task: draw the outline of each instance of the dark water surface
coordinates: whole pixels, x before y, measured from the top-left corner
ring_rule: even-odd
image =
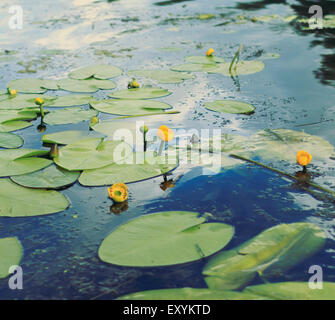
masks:
[[[150,125],[167,124],[174,128],[220,128],[227,133],[237,133],[247,136],[265,128],[286,128],[318,135],[334,144],[335,76],[334,29],[311,31],[302,30],[297,24],[275,20],[264,23],[241,22],[240,15],[247,17],[270,15],[308,17],[308,9],[313,1],[233,1],[229,0],[193,1],[128,0],[110,1],[76,0],[18,0],[16,4],[21,5],[24,13],[23,30],[9,30],[8,25],[8,9],[12,1],[2,0],[0,6],[0,89],[5,89],[8,81],[23,77],[59,78],[67,76],[69,71],[81,66],[96,63],[107,63],[126,69],[167,69],[173,65],[182,63],[186,55],[203,55],[209,46],[215,48],[217,55],[230,60],[241,42],[244,47],[242,58],[252,59],[263,53],[280,53],[280,59],[263,60],[266,66],[262,72],[247,76],[241,76],[238,82],[218,74],[196,73],[196,79],[176,85],[163,85],[174,93],[160,100],[167,102],[180,112],[176,115],[152,117]],[[308,267],[314,263],[323,266],[324,280],[335,281],[335,212],[333,203],[318,199],[292,185],[292,182],[264,169],[245,164],[215,175],[203,175],[200,168],[187,169],[174,188],[163,191],[159,186],[162,181],[161,177],[129,185],[130,195],[128,210],[118,215],[110,213],[111,202],[106,196],[106,187],[86,188],[76,184],[62,191],[71,201],[71,205],[66,211],[41,217],[0,219],[0,237],[17,236],[25,249],[22,265],[24,273],[24,291],[8,290],[7,278],[0,281],[0,298],[35,299],[111,299],[124,294],[147,289],[183,287],[205,287],[201,272],[204,261],[176,267],[153,269],[122,268],[106,264],[98,260],[97,251],[102,241],[113,229],[132,218],[148,213],[167,210],[186,210],[211,213],[211,220],[229,223],[235,227],[235,236],[227,248],[231,248],[264,230],[279,223],[303,221],[315,222],[327,232],[328,240],[323,251],[284,275],[280,275],[272,281],[305,281],[309,280]],[[202,106],[202,102],[220,98],[233,98],[251,103],[257,108],[252,116],[218,114],[208,111]],[[18,132],[25,140],[24,148],[43,148],[40,141],[42,136],[36,129],[40,121],[36,120],[34,126]],[[335,172],[333,167],[314,169],[320,172],[317,182],[330,188],[335,188]],[[69,129],[88,129],[88,122],[74,125],[48,126],[46,134]],[[318,1],[326,14],[335,14],[334,1]],[[115,79],[119,88],[124,88],[129,80],[125,74]],[[201,14],[214,14],[215,18],[204,20],[196,19]],[[293,174],[298,168],[293,164],[284,169]],[[98,97],[107,97],[108,90],[93,94]],[[103,114],[99,118],[108,119],[114,116]]]

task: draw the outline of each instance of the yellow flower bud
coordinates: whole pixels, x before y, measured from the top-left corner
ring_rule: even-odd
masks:
[[[35,104],[40,106],[44,104],[44,100],[41,98],[39,97],[35,99]]]
[[[301,150],[297,152],[296,159],[297,163],[302,166],[306,166],[310,163],[312,159],[312,155],[305,151]]]
[[[127,186],[123,183],[117,183],[108,188],[108,192],[109,196],[114,202],[119,203],[126,201],[128,197],[128,190]]]
[[[209,57],[214,55],[212,54],[216,51],[212,48],[209,48],[206,53],[206,57],[207,56]]]

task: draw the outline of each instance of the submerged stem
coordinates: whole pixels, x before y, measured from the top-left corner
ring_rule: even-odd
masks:
[[[243,47],[241,43],[239,47],[239,48],[235,54],[235,56],[233,58],[229,67],[229,71],[230,75],[232,73],[231,71],[234,63],[236,60],[236,66],[239,60],[240,54],[242,50]]]

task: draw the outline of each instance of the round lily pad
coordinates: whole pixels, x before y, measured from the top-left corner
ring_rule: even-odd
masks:
[[[12,110],[17,109],[34,108],[36,107],[35,103],[35,99],[39,97],[44,99],[46,105],[51,104],[54,99],[56,99],[56,97],[55,97],[44,95],[21,94],[20,94],[13,97],[7,97],[7,98],[0,101],[0,109],[8,109]]]
[[[74,183],[79,177],[80,173],[75,171],[69,171],[59,167],[52,165],[41,170],[31,173],[11,177],[11,180],[15,183],[24,187],[46,189],[55,189],[70,185]]]
[[[89,138],[91,139],[80,140],[74,143],[65,146],[59,149],[59,156],[54,159],[56,164],[68,170],[80,170],[101,168],[115,162],[117,162],[129,156],[132,151],[129,145],[124,142],[116,141],[106,141],[102,138]]]
[[[172,71],[185,72],[206,72],[209,70],[216,70],[217,66],[217,64],[212,64],[214,63],[209,64],[191,63],[185,63],[187,64],[182,64],[174,66],[170,68]]]
[[[15,80],[10,81],[6,86],[16,90],[21,93],[44,93],[47,89],[54,90],[58,90],[57,81],[53,80],[47,80],[31,78],[25,78],[21,79]]]
[[[189,56],[184,59],[189,63],[200,64],[213,64],[226,62],[222,58],[214,56],[210,57],[204,56]]]
[[[65,96],[55,97],[55,100],[50,101],[50,103],[46,103],[45,106],[58,107],[66,107],[79,106],[87,104],[91,101],[92,97],[93,96],[85,95],[67,95]]]
[[[117,265],[137,267],[144,267],[165,266],[185,263],[202,259],[222,249],[231,239],[234,233],[234,228],[229,225],[221,223],[205,223],[206,219],[198,216],[197,212],[177,211],[168,211],[144,215],[128,222],[120,226],[103,241],[99,249],[98,254],[101,260],[105,262]]]
[[[18,148],[23,145],[24,139],[23,141],[22,137],[15,134],[4,132],[0,132],[0,148],[4,148],[11,149]]]
[[[44,122],[51,125],[68,124],[73,123],[77,123],[82,121],[86,121],[90,120],[93,116],[96,116],[98,112],[92,109],[86,110],[83,109],[79,107],[74,107],[70,108],[67,108],[53,111],[47,114],[44,118]]]
[[[68,207],[69,203],[64,195],[54,190],[40,190],[27,188],[20,186],[8,179],[0,179],[0,217],[23,217],[45,215],[63,211]]]
[[[118,76],[122,74],[122,70],[120,68],[109,65],[97,64],[98,65],[94,65],[81,68],[71,72],[69,75],[70,78],[75,79],[88,79],[92,77],[96,78],[97,79],[109,79]]]
[[[10,149],[6,150],[0,150],[0,177],[24,174],[40,170],[50,165],[53,161],[43,158],[38,157],[40,156],[47,155],[48,151],[37,150],[29,149]]]
[[[167,109],[173,108],[170,105],[162,102],[151,100],[130,100],[120,99],[122,100],[114,99],[108,99],[110,100],[95,101],[91,101],[90,105],[95,109],[101,112],[112,114],[123,115],[140,115],[156,113],[160,113]]]
[[[220,73],[226,76],[235,75],[246,75],[253,74],[259,72],[263,70],[265,66],[263,62],[261,61],[256,60],[248,61],[241,61],[241,59],[238,63],[233,65],[231,70],[231,74],[229,71],[230,65],[230,63],[224,63],[218,64],[213,68],[208,68],[206,71],[209,73]]]
[[[136,88],[117,91],[113,92],[114,93],[109,94],[110,97],[118,99],[132,99],[136,100],[141,99],[149,99],[163,97],[171,94],[173,92],[171,92],[166,89],[159,88],[153,87],[143,87],[141,88]]]
[[[223,113],[240,114],[249,114],[253,113],[255,109],[252,105],[238,101],[232,100],[215,100],[217,101],[209,102],[205,102],[204,104],[207,109],[214,111]]]
[[[20,265],[20,262],[22,258],[23,253],[23,249],[20,241],[15,237],[7,237],[9,238],[4,238],[0,239],[0,279],[5,278],[9,275],[9,270],[11,266]],[[1,208],[1,203],[0,206]]]
[[[194,76],[187,73],[177,72],[169,70],[134,70],[128,72],[129,77],[130,76],[141,77],[150,78],[155,80],[160,83],[166,84],[175,83],[180,83],[187,79],[194,79]]]
[[[93,78],[85,80],[65,79],[58,80],[58,84],[59,88],[68,91],[81,93],[92,93],[97,91],[100,89],[113,89],[117,86],[116,85],[113,81],[109,80],[98,80]]]
[[[0,132],[10,132],[19,130],[32,126],[32,124],[26,121],[22,121],[18,120],[20,121],[9,121],[1,122],[0,125]]]
[[[85,131],[69,130],[67,131],[63,131],[50,134],[47,134],[42,137],[42,141],[45,143],[64,145],[70,144],[80,140],[92,138],[100,138],[104,137],[104,135],[98,132],[94,131]]]
[[[23,109],[25,110],[0,110],[0,123],[1,123],[14,120],[31,120],[36,118],[38,116],[37,115],[36,111],[28,109],[29,110]]]
[[[84,170],[79,179],[80,184],[87,186],[94,186],[111,185],[118,182],[129,183],[148,179],[162,175],[176,168],[179,163],[170,164],[165,156],[156,157],[151,154],[146,154],[137,152],[131,155],[131,156],[120,163],[114,163],[101,168],[90,170]]]

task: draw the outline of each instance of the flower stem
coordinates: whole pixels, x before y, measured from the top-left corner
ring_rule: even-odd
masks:
[[[241,43],[239,47],[239,48],[236,53],[232,60],[230,65],[229,68],[229,72],[231,75],[232,68],[235,61],[236,61],[236,66],[239,60],[240,52],[241,52],[243,47]]]

